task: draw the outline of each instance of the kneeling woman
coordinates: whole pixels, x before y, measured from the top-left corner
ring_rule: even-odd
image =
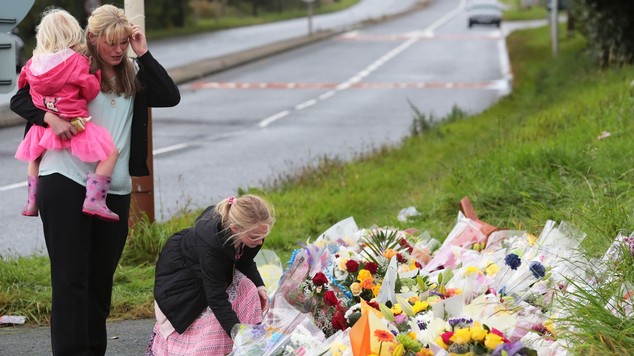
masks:
[[[269,306],[265,287],[254,260],[275,220],[273,209],[266,201],[254,194],[238,197],[230,197],[206,209],[197,219],[194,226],[176,233],[168,239],[159,257],[156,268],[154,294],[157,321],[148,348],[148,355],[224,355],[232,351],[231,329],[237,324],[256,324],[262,321],[262,313]]]

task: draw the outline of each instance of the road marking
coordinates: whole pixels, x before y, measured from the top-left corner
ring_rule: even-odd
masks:
[[[290,114],[291,113],[287,110],[286,110],[271,116],[263,120],[259,123],[259,127],[263,128],[276,121],[277,120],[282,118]]]
[[[1,187],[0,186],[0,191],[6,191],[19,188],[26,187],[27,185],[27,181],[23,181],[23,182],[12,184]]]
[[[155,156],[166,153],[184,149],[190,146],[190,145],[186,143],[181,143],[183,144],[178,144],[158,149],[154,149],[151,153]]]

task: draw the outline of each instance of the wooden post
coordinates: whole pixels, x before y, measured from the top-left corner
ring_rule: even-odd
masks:
[[[129,221],[129,227],[144,216],[145,214],[150,222],[155,222],[154,196],[154,185],[153,164],[152,115],[151,108],[148,108],[148,153],[147,162],[150,172],[149,176],[143,177],[132,177],[131,207]],[[145,33],[145,25],[144,4],[143,0],[125,0],[124,7],[126,15],[131,22],[140,26],[142,31]],[[136,56],[130,47],[129,51],[129,56]]]

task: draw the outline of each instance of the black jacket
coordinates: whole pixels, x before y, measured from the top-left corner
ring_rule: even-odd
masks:
[[[149,51],[136,59],[139,66],[139,71],[136,75],[144,89],[135,94],[131,132],[131,146],[129,164],[129,172],[131,176],[149,176],[149,169],[147,164],[148,146],[148,107],[169,107],[177,105],[180,100],[179,90],[163,67],[155,59]],[[11,99],[10,109],[28,121],[25,132],[34,124],[41,126],[47,126],[44,120],[45,111],[38,108],[33,104],[29,91],[28,85],[19,90]]]
[[[233,326],[240,322],[229,301],[226,290],[233,280],[234,269],[238,269],[258,287],[264,284],[253,260],[261,247],[250,248],[245,246],[240,260],[235,259],[235,249],[231,241],[227,241],[230,237],[230,232],[222,229],[219,216],[214,212],[213,206],[207,208],[197,219],[193,227],[178,232],[169,238],[162,250],[156,266],[154,296],[159,307],[178,333],[183,333],[208,306],[229,336]]]

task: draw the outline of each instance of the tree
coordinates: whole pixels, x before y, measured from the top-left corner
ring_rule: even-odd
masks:
[[[570,0],[571,10],[580,30],[587,39],[590,54],[602,67],[634,63],[634,2],[618,0]]]

